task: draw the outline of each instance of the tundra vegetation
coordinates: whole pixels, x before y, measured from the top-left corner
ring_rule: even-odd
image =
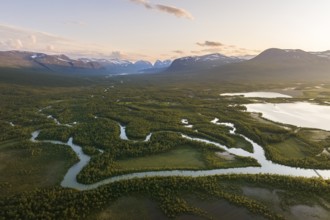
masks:
[[[205,139],[216,142],[231,148],[241,148],[249,152],[253,151],[252,145],[240,136],[229,132],[231,128],[210,123],[214,118],[235,124],[237,131],[261,145],[265,150],[267,158],[277,163],[297,167],[321,169],[330,169],[330,156],[322,153],[325,148],[329,148],[330,132],[284,125],[263,119],[260,115],[246,112],[243,104],[256,102],[255,98],[231,97],[223,97],[218,94],[229,92],[256,91],[284,91],[285,88],[294,86],[297,95],[289,101],[306,101],[312,99],[315,103],[326,104],[330,102],[330,85],[325,85],[320,89],[316,89],[314,84],[275,83],[246,85],[237,83],[205,84],[159,82],[132,76],[119,76],[106,79],[83,79],[68,81],[64,84],[49,81],[45,84],[31,82],[26,84],[0,83],[1,104],[0,113],[0,159],[0,219],[49,219],[152,218],[182,218],[193,215],[203,218],[216,219],[221,213],[214,212],[213,205],[224,211],[229,209],[228,216],[244,219],[276,219],[295,218],[292,208],[298,205],[317,206],[326,214],[330,214],[330,182],[319,178],[311,179],[272,175],[225,175],[202,177],[154,177],[134,179],[115,182],[90,191],[80,191],[60,187],[60,183],[67,170],[79,159],[68,146],[29,141],[32,131],[40,130],[39,140],[58,140],[66,143],[71,136],[74,142],[82,147],[84,152],[91,156],[91,161],[77,176],[78,182],[89,184],[111,177],[129,173],[160,170],[205,170],[221,168],[259,166],[256,159],[236,156],[229,158],[219,156],[223,150],[214,146],[181,138],[181,134]],[[246,193],[246,188],[256,192],[265,190],[273,193],[279,201],[268,200],[252,193]],[[126,204],[139,204],[140,210],[137,215],[127,212]],[[120,139],[120,124],[125,126],[129,141]],[[278,102],[288,102],[287,99],[279,98],[268,100],[258,98],[257,101]],[[185,127],[181,119],[187,119],[191,127]],[[149,133],[153,133],[149,141],[144,141]]]

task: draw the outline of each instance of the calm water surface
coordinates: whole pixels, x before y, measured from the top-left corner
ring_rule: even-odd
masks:
[[[296,102],[294,103],[278,103],[274,104],[270,103],[263,103],[249,104],[245,105],[248,112],[257,112],[262,113],[262,117],[263,117],[272,121],[288,124],[300,127],[314,128],[319,129],[330,131],[330,106],[326,105],[320,105],[312,103],[304,102]]]
[[[250,98],[292,98],[291,96],[279,93],[273,92],[248,92],[244,93],[223,93],[219,95],[224,96],[242,96]]]

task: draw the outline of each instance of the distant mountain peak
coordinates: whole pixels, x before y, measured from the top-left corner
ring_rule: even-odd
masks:
[[[298,49],[285,49],[271,48],[262,52],[257,56],[248,60],[237,57],[230,57],[219,53],[215,53],[199,56],[189,56],[176,59],[172,62],[171,60],[157,60],[153,65],[150,61],[140,60],[135,62],[119,59],[95,58],[85,58],[73,59],[64,54],[54,55],[50,55],[43,53],[23,51],[0,51],[0,68],[29,69],[35,71],[70,74],[72,73],[77,74],[124,74],[147,73],[174,72],[184,72],[188,73],[195,72],[196,74],[212,72],[223,75],[226,72],[230,72],[230,76],[242,76],[249,73],[249,76],[268,77],[289,77],[293,78],[303,73],[305,77],[309,77],[311,73],[326,77],[329,72],[330,66],[330,50],[319,52],[308,52]]]
[[[330,59],[330,50],[326,50],[328,51],[318,52],[310,52],[310,53],[323,58]]]
[[[271,48],[267,49],[262,52],[257,56],[255,57],[262,56],[275,56],[287,54],[291,54],[306,53],[305,51],[298,49],[284,49],[274,48]]]
[[[41,58],[45,56],[46,56],[46,54],[40,53],[36,53],[31,56],[32,60],[33,59]]]
[[[139,60],[134,63],[135,64],[137,65],[138,64],[141,65],[139,64],[143,65],[147,65],[152,66],[152,63],[148,61],[143,60]]]
[[[298,49],[285,49],[271,48],[262,52],[257,56],[254,58],[250,60],[255,61],[265,61],[274,63],[277,62],[287,62],[285,63],[292,62],[303,62],[301,61],[308,62],[322,62],[322,59],[314,54]]]
[[[203,69],[209,69],[217,67],[222,65],[239,62],[243,60],[242,59],[235,57],[231,57],[218,53],[211,53],[213,54],[209,54],[200,56],[190,56],[179,58],[173,61],[169,69],[170,72],[183,71],[187,71]]]
[[[154,68],[167,68],[171,65],[172,61],[168,59],[169,60],[160,61],[162,60],[158,60],[154,63],[153,67],[154,65]]]

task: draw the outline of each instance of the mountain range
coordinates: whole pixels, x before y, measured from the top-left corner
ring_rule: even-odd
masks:
[[[236,57],[230,57],[218,53],[199,56],[191,56],[179,58],[173,61],[169,60],[162,61],[158,60],[153,64],[148,61],[141,60],[134,62],[118,59],[104,59],[86,58],[72,59],[65,55],[48,55],[43,53],[39,53],[20,51],[8,51],[0,52],[0,74],[2,69],[22,69],[32,71],[56,73],[76,75],[105,75],[114,74],[121,75],[141,73],[157,73],[163,75],[180,75],[184,76],[187,75],[199,77],[203,75],[205,79],[244,80],[267,80],[271,79],[296,80],[330,79],[330,50],[322,52],[308,52],[297,49],[280,49],[272,48],[264,51],[252,59],[246,60]]]
[[[205,70],[210,69],[221,66],[226,64],[237,63],[245,60],[235,57],[230,57],[217,53],[213,54],[211,54],[200,56],[191,56],[179,58],[173,61],[169,68],[168,67],[167,71],[172,72],[186,72],[200,70]]]
[[[42,53],[38,53],[22,51],[0,51],[0,68],[13,69],[27,69],[36,71],[40,71],[56,73],[75,74],[90,74],[94,75],[115,74],[128,74],[150,72],[158,72],[162,71],[171,65],[171,60],[166,60],[162,61],[158,60],[153,64],[148,61],[140,60],[133,63],[133,62],[127,60],[113,59],[102,59],[86,58],[72,59],[65,55],[50,55]]]
[[[327,51],[323,52],[315,53],[306,52],[302,50],[282,49],[271,48],[264,51],[254,58],[247,61],[241,62],[235,65],[229,65],[216,68],[212,70],[209,74],[217,77],[221,77],[234,80],[234,79],[253,80],[296,80],[304,81],[315,80],[330,80],[330,57],[325,55],[329,54]]]

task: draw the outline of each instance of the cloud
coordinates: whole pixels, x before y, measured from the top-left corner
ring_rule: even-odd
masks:
[[[112,59],[122,59],[123,58],[123,54],[119,51],[113,51],[110,55],[109,57]]]
[[[178,54],[183,54],[184,52],[180,50],[175,50],[171,52]]]
[[[181,17],[186,18],[192,20],[194,19],[192,15],[188,12],[186,10],[171,6],[161,5],[162,4],[157,4],[156,6],[155,4],[155,8],[160,11],[167,13],[172,14],[178,17]]]
[[[197,42],[196,44],[200,46],[213,47],[219,47],[224,46],[222,43],[213,41],[204,41],[206,42],[202,43]]]
[[[60,36],[48,33],[4,24],[0,24],[0,51],[17,50],[21,50],[51,54],[65,54],[70,57],[75,58],[87,57],[96,58],[117,58],[130,60],[132,61],[141,59],[150,60],[155,60],[156,58],[150,55],[135,53],[128,51],[123,51],[115,50],[109,46],[85,42],[81,42]]]
[[[190,53],[195,54],[201,54],[203,52],[201,51],[193,50],[191,51],[190,52]]]
[[[0,45],[0,50],[22,50],[39,52],[46,53],[59,53],[76,54],[74,55],[90,53],[91,54],[96,54],[101,51],[102,52],[107,52],[105,48],[99,45],[78,42],[70,39],[55,35],[43,32],[32,30],[22,28],[13,26],[0,24],[0,42],[2,42]]]
[[[32,44],[36,44],[37,42],[37,40],[36,36],[32,34],[32,35],[29,36],[30,39]]]
[[[23,44],[21,40],[20,39],[16,39],[16,43],[15,41],[17,49],[21,49],[23,46]]]
[[[131,2],[143,5],[144,7],[148,9],[152,9],[154,7],[146,0],[130,0]]]
[[[55,46],[53,45],[47,45],[46,49],[49,51],[55,51]]]
[[[226,44],[215,41],[204,41],[203,43],[197,42],[196,45],[197,45],[204,48],[190,51],[190,53],[198,55],[214,53],[220,53],[229,56],[236,56],[255,55],[261,52],[258,50],[253,50],[245,48],[243,48],[233,45]]]
[[[8,39],[3,41],[2,42],[1,46],[7,48],[11,48],[17,50],[19,50],[23,48],[23,44],[21,40],[20,39],[16,39],[10,38],[12,39]]]
[[[192,20],[194,19],[192,15],[187,11],[183,9],[176,7],[167,5],[159,4],[153,4],[151,3],[147,0],[129,0],[132,2],[138,4],[143,5],[146,9],[155,10],[169,14],[173,15],[180,18],[186,18]]]

